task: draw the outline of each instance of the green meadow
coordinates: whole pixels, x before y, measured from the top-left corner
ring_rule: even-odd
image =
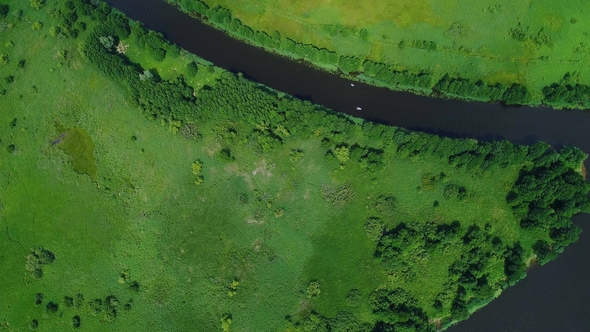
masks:
[[[410,89],[423,94],[429,94],[438,81],[446,75],[476,82],[480,80],[489,85],[501,84],[507,86],[519,84],[527,88],[530,94],[518,103],[537,105],[543,103],[558,107],[587,107],[588,92],[584,92],[583,102],[570,100],[556,104],[542,89],[553,84],[573,85],[590,85],[590,69],[584,65],[590,53],[590,46],[587,42],[587,32],[590,22],[583,13],[590,10],[590,4],[583,1],[571,1],[557,2],[549,0],[517,1],[500,0],[454,1],[417,0],[321,1],[264,0],[258,1],[236,0],[169,0],[190,13],[197,13],[209,19],[216,26],[252,43],[291,57],[302,58],[310,63],[331,71],[340,69],[342,75],[373,84],[404,90]],[[374,80],[372,75],[363,75],[363,68],[353,66],[350,74],[344,64],[308,56],[309,51],[291,49],[283,44],[267,44],[255,34],[238,31],[234,24],[215,20],[214,13],[202,9],[198,4],[206,4],[209,9],[220,6],[229,10],[233,19],[237,19],[254,31],[261,31],[272,37],[279,36],[283,41],[289,39],[300,45],[310,45],[333,52],[339,57],[353,57],[361,62],[368,61],[387,64],[389,72],[406,71],[431,75],[426,84],[407,84],[384,80]],[[474,100],[487,100],[464,90],[459,92],[445,93],[447,97]],[[509,102],[508,98],[497,98]]]
[[[504,247],[523,246],[516,263],[522,269],[539,255],[532,248],[540,241],[564,243],[540,227],[525,231],[506,198],[523,170],[532,170],[538,161],[523,157],[533,149],[515,147],[505,141],[504,148],[522,151],[520,163],[466,168],[435,154],[402,149],[402,143],[391,143],[363,134],[374,125],[317,111],[349,129],[330,133],[324,125],[297,132],[286,122],[273,128],[283,139],[269,148],[253,136],[271,123],[253,123],[223,114],[206,120],[145,116],[132,99],[127,85],[109,78],[87,59],[90,32],[103,20],[80,14],[74,21],[85,26],[75,38],[55,33],[59,23],[53,10],[62,10],[71,4],[93,5],[85,1],[50,1],[34,10],[28,2],[0,0],[0,5],[9,4],[8,16],[0,19],[0,52],[8,60],[0,66],[0,261],[0,330],[66,331],[79,328],[88,331],[302,331],[320,330],[345,331],[337,319],[346,311],[355,317],[348,324],[373,324],[384,319],[371,303],[375,291],[402,288],[414,297],[413,306],[421,308],[430,330],[467,317],[457,315],[451,294],[458,285],[448,271],[464,250],[470,230],[477,228],[502,239]],[[183,74],[198,103],[208,101],[210,91],[223,91],[230,74],[182,50],[157,61],[129,39],[117,39],[122,54],[112,51],[108,36],[101,36],[109,57],[120,57],[145,71],[139,76],[146,85],[156,76],[164,83]],[[375,256],[377,243],[402,224],[443,226],[459,221],[454,239],[432,251],[410,242],[400,257],[411,264],[389,270]],[[510,266],[501,254],[486,259],[485,285],[489,285],[488,296],[497,296],[511,281],[505,269]],[[376,162],[354,156],[355,146],[371,147],[367,151],[381,151]],[[581,179],[578,156],[575,167],[568,165],[572,183]],[[474,140],[444,140],[451,145],[484,146]],[[232,84],[253,87],[242,78],[232,78]],[[477,297],[469,289],[464,302]],[[284,98],[283,102],[304,105],[298,101]],[[240,108],[237,104],[223,106],[227,109]],[[416,139],[435,139],[427,134]]]

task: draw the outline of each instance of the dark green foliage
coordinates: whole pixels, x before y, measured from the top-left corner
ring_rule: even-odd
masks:
[[[344,311],[339,311],[334,319],[327,318],[315,312],[311,312],[305,319],[295,324],[299,331],[310,332],[371,332],[372,328],[371,324],[361,321],[352,314],[352,313]]]
[[[77,315],[72,318],[72,327],[76,328],[80,328],[81,324],[81,320],[80,316]]]
[[[380,261],[386,269],[393,270],[402,270],[406,267],[406,263],[403,258],[405,253],[411,252],[417,248],[423,249],[427,251],[432,251],[437,248],[441,248],[453,242],[457,242],[460,229],[460,223],[456,221],[450,224],[441,224],[437,225],[431,222],[424,223],[413,223],[409,224],[401,223],[393,229],[385,229],[379,241],[375,252],[374,257]]]
[[[74,297],[74,306],[77,308],[83,307],[82,306],[84,302],[84,298],[83,294],[79,293]]]
[[[502,96],[502,100],[508,105],[521,105],[526,104],[529,100],[529,94],[528,89],[524,86],[518,83],[514,83],[504,92]]]
[[[49,11],[49,14],[60,23],[55,27],[58,36],[65,38],[67,37],[76,38],[80,32],[85,30],[86,24],[78,19],[83,16],[96,15],[106,19],[111,10],[109,6],[101,2],[97,7],[92,5],[89,0],[65,0],[60,2],[57,6]],[[113,24],[115,29],[117,29],[116,22],[109,22]],[[124,17],[122,14],[116,14],[120,17]]]
[[[345,311],[341,311],[337,313],[336,317],[328,321],[328,325],[329,331],[334,332],[353,332],[351,331],[360,332],[368,332],[372,331],[372,327],[369,323],[363,322],[356,318],[352,313]]]
[[[413,46],[417,48],[433,51],[437,49],[437,43],[434,41],[419,40],[415,40],[413,43]]]
[[[374,292],[371,296],[370,302],[373,309],[373,313],[378,316],[377,331],[414,331],[418,332],[433,331],[433,327],[428,323],[428,318],[422,309],[418,307],[418,303],[415,297],[405,290],[401,288],[397,288],[392,290],[381,289]]]
[[[73,297],[65,296],[63,300],[65,306],[68,307],[73,307],[74,305],[74,299]]]
[[[95,315],[99,314],[102,310],[102,304],[103,304],[101,299],[96,299],[94,300],[93,300],[88,303],[90,310],[91,314]]]
[[[433,88],[436,91],[449,96],[468,97],[490,101],[495,101],[500,100],[506,88],[502,85],[498,83],[494,85],[488,85],[480,80],[474,82],[470,80],[462,78],[452,78],[446,73]]]
[[[129,36],[131,31],[129,23],[129,19],[123,14],[116,12],[114,12],[107,16],[106,24],[110,26],[111,29],[114,33],[119,39],[127,39]]]
[[[41,305],[43,302],[44,298],[44,294],[40,293],[36,293],[35,298],[35,305]]]
[[[9,11],[9,6],[7,4],[4,4],[0,5],[0,18],[5,18],[7,15]]]
[[[519,243],[516,243],[513,247],[509,247],[506,251],[505,256],[505,268],[504,268],[508,283],[512,285],[518,281],[526,277],[525,264],[523,258],[523,249]]]
[[[106,2],[99,2],[98,5],[94,6],[95,7],[91,9],[91,14],[93,19],[99,21],[105,21],[110,13],[111,13],[112,9]]]
[[[236,159],[232,156],[231,151],[229,148],[225,148],[219,151],[219,160],[225,163],[234,161]]]
[[[374,62],[366,59],[362,64],[364,71],[368,76],[392,86],[404,86],[416,88],[418,87],[425,88],[431,88],[431,74],[425,72],[415,73],[407,71],[399,71],[394,69],[390,66],[382,63]]]
[[[196,15],[204,15],[208,12],[207,11],[209,8],[206,4],[199,0],[174,0],[170,2],[172,2],[176,3],[185,11],[191,14]]]
[[[29,329],[34,330],[36,330],[37,329],[39,325],[38,320],[34,319],[30,322],[29,327]]]
[[[46,312],[49,313],[55,313],[57,312],[59,308],[58,304],[57,304],[53,302],[49,302],[46,306]]]
[[[550,229],[550,237],[555,243],[556,247],[564,247],[572,243],[577,241],[582,230],[576,225],[568,225],[564,227],[558,227]]]
[[[446,185],[444,189],[443,196],[446,199],[455,199],[464,200],[467,196],[466,189],[463,187],[458,186],[453,184],[448,184],[450,185]]]
[[[195,61],[191,61],[193,62],[189,62],[186,66],[187,72],[188,77],[193,77],[196,75],[198,71],[198,67]]]
[[[130,290],[134,292],[138,292],[140,290],[140,286],[139,282],[135,281],[131,282],[131,283],[129,287]]]
[[[543,240],[538,240],[532,247],[533,251],[537,256],[537,260],[540,265],[543,265],[552,260],[556,258],[559,253],[564,249],[559,246],[550,246],[549,243]]]
[[[37,279],[42,278],[43,274],[42,269],[44,265],[53,263],[55,259],[55,255],[52,252],[41,247],[33,249],[29,255],[27,255],[25,269],[33,274]]]
[[[573,85],[565,83],[555,83],[551,85],[544,87],[542,91],[545,97],[545,101],[547,104],[559,106],[563,105],[583,107],[587,109],[590,105],[590,86],[586,85],[578,84]]]
[[[340,68],[343,72],[347,74],[349,73],[358,71],[361,65],[362,60],[356,57],[352,56],[341,56],[340,55],[338,64]]]
[[[586,195],[590,187],[574,169],[579,169],[582,161],[586,156],[582,151],[572,147],[566,147],[562,149],[563,153],[547,150],[547,145],[536,145],[529,148],[529,158],[534,158],[534,167],[523,169],[512,191],[508,194],[506,199],[516,216],[521,219],[521,227],[528,229],[537,229],[547,233],[556,244],[564,247],[578,238],[579,229],[571,224],[571,218],[575,213],[590,211],[590,201]]]
[[[360,167],[372,172],[378,171],[382,169],[383,161],[383,155],[384,151],[382,149],[366,148],[362,148],[355,144],[352,148],[350,155],[351,159],[358,161]]]
[[[132,93],[128,100],[133,104],[140,106],[147,116],[155,118],[162,117],[166,119],[184,119],[191,114],[195,117],[193,89],[187,86],[182,77],[167,81],[158,82],[154,80],[141,80],[139,71],[124,58],[107,50],[101,43],[101,37],[116,35],[115,28],[107,24],[100,24],[92,31],[87,40],[85,53],[88,59],[100,70],[110,77],[126,85]],[[131,40],[139,45],[145,45],[148,52],[165,52],[163,48],[166,44],[161,35],[153,32],[147,33],[140,24],[134,24],[130,37]]]

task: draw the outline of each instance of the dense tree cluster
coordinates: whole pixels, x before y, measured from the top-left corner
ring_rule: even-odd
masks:
[[[415,297],[402,288],[396,288],[392,290],[380,289],[373,293],[370,300],[373,311],[380,319],[374,328],[378,331],[394,332],[397,331],[412,331],[419,332],[434,331],[434,327],[429,324],[428,318],[424,311],[420,308]]]
[[[84,54],[94,65],[108,76],[126,85],[131,93],[129,99],[132,104],[140,106],[146,115],[155,118],[161,117],[167,119],[185,119],[189,116],[195,117],[194,90],[186,84],[182,76],[172,80],[166,81],[160,80],[150,72],[146,72],[141,68],[131,63],[123,56],[115,52],[111,44],[104,41],[113,40],[115,44],[121,39],[129,38],[139,47],[145,50],[157,60],[161,60],[160,56],[165,56],[166,50],[173,48],[160,34],[148,32],[139,24],[135,24],[131,28],[127,18],[118,13],[112,12],[107,15],[104,22],[95,27],[86,40]]]
[[[307,332],[370,332],[375,331],[372,325],[357,318],[351,313],[347,311],[341,311],[333,318],[327,318],[316,312],[312,312],[302,321],[295,323],[294,326],[298,331]]]
[[[398,70],[393,66],[369,60],[365,60],[362,64],[364,74],[373,79],[393,87],[400,86],[414,88],[425,88],[430,89],[432,86],[432,77],[431,73],[423,72],[415,73],[405,70]]]
[[[521,227],[526,229],[537,230],[548,233],[553,242],[549,245],[540,243],[536,245],[537,253],[541,255],[543,260],[554,255],[547,252],[550,248],[558,250],[577,240],[580,229],[571,223],[571,217],[577,213],[590,211],[590,200],[586,195],[590,189],[590,185],[582,178],[578,172],[586,155],[577,148],[568,146],[563,148],[559,153],[552,150],[537,149],[530,156],[534,164],[523,169],[511,192],[507,196],[507,202],[512,206],[514,213],[521,220]]]
[[[590,107],[590,86],[581,84],[554,83],[552,85],[544,87],[542,91],[545,97],[545,103],[558,106],[565,105],[573,105],[585,108]]]

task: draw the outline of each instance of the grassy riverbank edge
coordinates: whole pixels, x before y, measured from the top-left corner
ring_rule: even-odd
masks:
[[[413,93],[417,95],[429,97],[470,102],[499,103],[507,105],[518,105],[534,107],[544,106],[559,110],[566,109],[585,109],[590,108],[590,86],[568,82],[569,74],[566,73],[562,81],[545,86],[541,91],[533,91],[525,85],[515,83],[510,86],[502,86],[498,83],[488,86],[480,80],[473,81],[459,77],[447,77],[448,81],[444,81],[445,77],[440,80],[421,80],[422,75],[428,75],[430,68],[424,68],[417,73],[397,69],[396,65],[376,63],[388,69],[376,75],[367,75],[365,66],[366,60],[356,59],[360,63],[352,70],[345,70],[339,62],[339,58],[354,59],[354,57],[346,54],[337,54],[329,50],[321,49],[309,44],[301,44],[278,35],[279,40],[271,46],[265,44],[256,39],[257,35],[267,35],[263,32],[255,30],[241,23],[239,19],[233,18],[230,9],[217,6],[212,8],[226,16],[226,21],[237,22],[241,30],[229,28],[233,25],[217,22],[208,12],[209,8],[187,11],[178,0],[165,0],[190,16],[220,31],[233,38],[262,49],[266,51],[346,79],[396,91]],[[325,55],[306,55],[310,52],[323,51],[332,53],[332,57]],[[401,80],[394,78],[392,83],[378,77],[388,77],[398,75],[402,74]],[[284,43],[289,45],[294,44],[293,48],[302,52],[285,50]],[[321,57],[325,59],[330,59],[329,62],[312,59],[312,57]],[[408,80],[418,84],[406,84],[403,80]],[[445,89],[440,89],[441,84],[445,85]],[[459,91],[471,91],[471,93],[463,93]],[[194,3],[206,4],[197,0]],[[454,87],[448,87],[449,83],[454,84]]]

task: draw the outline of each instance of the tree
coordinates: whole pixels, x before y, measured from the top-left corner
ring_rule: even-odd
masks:
[[[203,164],[199,160],[195,160],[197,161],[193,162],[191,166],[192,172],[195,175],[199,175],[202,169]]]
[[[529,96],[528,89],[524,86],[517,83],[513,83],[504,93],[502,98],[507,105],[513,105],[524,104],[528,102]]]
[[[198,70],[198,67],[195,61],[191,61],[186,65],[187,71],[187,77],[193,77],[197,74]]]
[[[349,160],[350,150],[347,146],[339,146],[341,147],[336,147],[334,150],[334,154],[338,160],[342,163],[344,163]]]
[[[0,6],[0,18],[5,18],[7,15],[9,11],[9,6],[5,4],[1,5]]]
[[[315,280],[313,281],[311,281],[308,285],[306,293],[307,293],[307,297],[311,299],[312,298],[318,298],[321,292],[320,285],[319,281]]]

